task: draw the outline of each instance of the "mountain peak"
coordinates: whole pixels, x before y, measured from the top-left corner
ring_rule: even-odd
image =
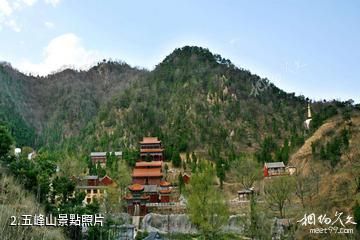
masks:
[[[234,67],[230,60],[220,57],[222,56],[218,54],[214,54],[207,48],[205,48],[197,46],[187,46],[189,45],[180,48],[177,48],[169,55],[165,58],[161,64],[175,64],[184,60],[191,62],[202,61],[206,61],[210,63],[217,64],[215,63],[222,64],[226,64],[226,65]]]

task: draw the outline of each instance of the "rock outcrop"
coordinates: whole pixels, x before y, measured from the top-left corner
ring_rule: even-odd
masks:
[[[171,233],[194,234],[198,233],[197,228],[192,224],[188,215],[184,214],[176,214],[164,215],[151,213],[144,216],[140,229],[144,231],[150,232]],[[245,224],[242,219],[241,215],[233,215],[230,216],[227,224],[222,227],[222,231],[234,233],[239,234],[243,233],[245,228]]]

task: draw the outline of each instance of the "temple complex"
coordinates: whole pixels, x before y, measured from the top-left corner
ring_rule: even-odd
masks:
[[[132,215],[139,216],[137,215],[144,216],[147,212],[146,204],[153,204],[170,202],[171,192],[171,184],[163,179],[163,172],[162,168],[164,159],[163,154],[164,149],[162,148],[161,141],[156,137],[144,137],[142,141],[140,141],[140,158],[136,163],[132,173],[132,184],[134,185],[129,186],[130,194],[126,196],[128,213]]]

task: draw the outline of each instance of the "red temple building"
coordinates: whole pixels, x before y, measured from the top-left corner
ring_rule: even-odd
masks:
[[[162,161],[164,160],[163,156],[163,152],[164,150],[162,147],[161,141],[156,137],[143,137],[143,139],[144,140],[140,141],[140,157],[142,161],[151,160],[158,161]]]
[[[149,202],[152,203],[158,203],[159,201],[159,190],[157,185],[144,185],[144,193],[149,196]]]
[[[90,157],[91,160],[94,165],[97,165],[95,164],[100,163],[103,168],[106,164],[107,156],[107,154],[114,154],[117,158],[121,159],[122,157],[122,152],[91,152]]]
[[[134,184],[128,187],[129,191],[130,189],[131,194],[127,195],[125,198],[127,202],[127,210],[130,215],[137,216],[143,216],[147,214],[147,209],[146,204],[149,200],[150,197],[148,195],[144,194],[144,186],[139,184]]]
[[[264,176],[265,177],[269,177],[274,176],[283,175],[287,172],[285,172],[285,168],[286,168],[284,163],[282,162],[266,162],[264,165],[264,170],[263,168]]]
[[[81,178],[77,178],[73,177],[72,179],[76,182],[76,188],[80,191],[84,191],[86,195],[85,196],[84,203],[86,204],[93,203],[96,198],[97,201],[101,201],[103,200],[107,190],[110,187],[116,187],[116,184],[109,176],[105,175],[104,177],[100,178],[98,176],[94,175],[89,175],[91,176],[85,176]]]
[[[159,185],[163,177],[162,168],[162,161],[157,161],[147,162],[141,161],[136,163],[135,167],[132,174],[132,182],[144,185]]]
[[[170,183],[165,181],[161,181],[160,184],[159,195],[160,193],[160,202],[170,202],[170,198],[171,192],[170,185],[171,185]]]

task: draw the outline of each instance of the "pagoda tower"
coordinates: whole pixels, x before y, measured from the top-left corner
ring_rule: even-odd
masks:
[[[310,103],[308,103],[307,110],[307,118],[304,122],[304,126],[306,130],[309,130],[310,128],[310,122],[312,121],[312,117]]]
[[[142,141],[140,141],[140,155],[141,161],[162,161],[164,160],[163,156],[163,152],[164,150],[162,146],[161,141],[156,137],[144,137]]]

